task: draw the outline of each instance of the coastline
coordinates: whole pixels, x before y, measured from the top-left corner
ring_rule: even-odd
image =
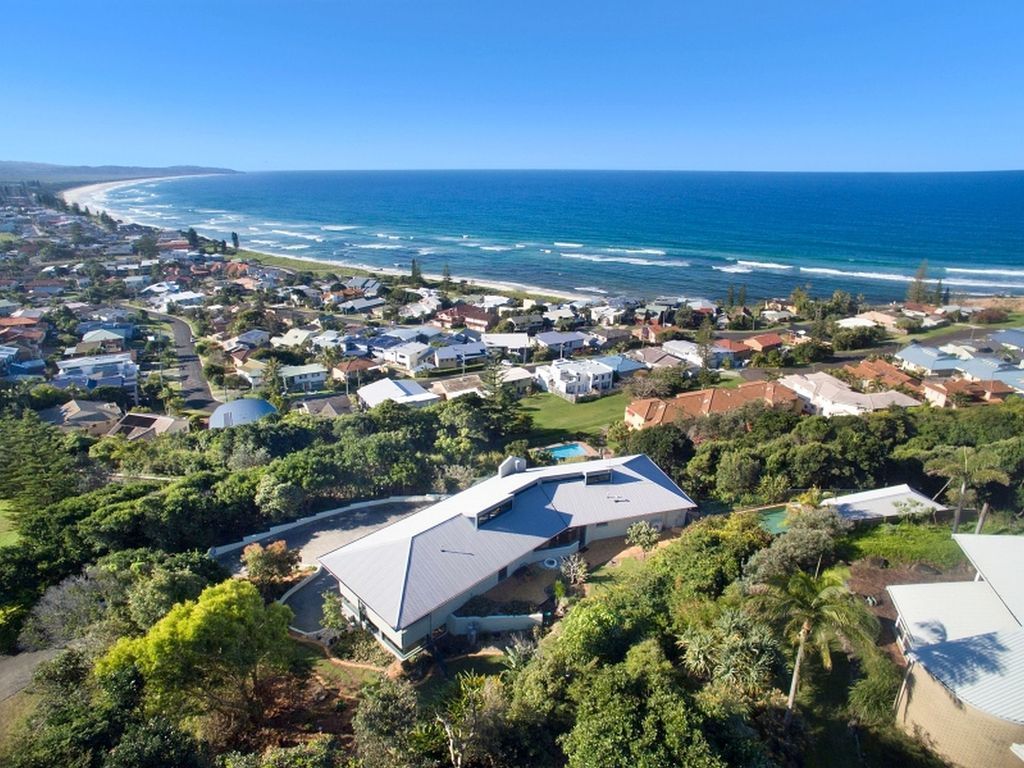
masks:
[[[68,205],[77,203],[82,208],[88,207],[92,213],[104,211],[116,220],[160,230],[157,226],[141,222],[117,210],[110,208],[103,195],[111,190],[144,182],[162,181],[209,176],[215,174],[193,174],[189,175],[157,177],[142,177],[136,179],[94,183],[62,190],[59,195]],[[511,281],[503,281],[452,274],[449,279],[454,283],[463,283],[510,294],[526,294],[539,297],[549,297],[567,301],[597,301],[600,297]],[[382,267],[350,261],[289,254],[279,254],[246,246],[243,251],[260,256],[304,264],[357,270],[365,273],[392,276],[406,276],[407,271],[391,267]],[[443,281],[443,274],[424,273],[424,278],[437,282]]]

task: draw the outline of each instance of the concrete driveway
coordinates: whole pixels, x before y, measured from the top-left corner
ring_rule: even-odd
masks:
[[[318,557],[409,515],[428,505],[423,503],[397,503],[368,508],[353,510],[282,533],[280,537],[272,537],[264,541],[264,545],[277,540],[284,540],[289,548],[300,549],[301,566],[316,566]],[[286,603],[296,614],[291,626],[303,631],[309,632],[319,630],[322,605],[322,594],[325,590],[335,588],[336,581],[327,573],[323,571],[318,577],[290,596]],[[220,555],[217,559],[234,573],[241,572],[241,550]]]

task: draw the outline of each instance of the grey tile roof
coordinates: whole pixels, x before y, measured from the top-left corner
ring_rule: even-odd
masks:
[[[396,630],[405,627],[461,595],[569,527],[574,527],[639,516],[695,508],[695,504],[646,456],[640,455],[526,470],[503,477],[494,476],[454,496],[319,558],[323,566]],[[477,527],[476,515],[506,500],[512,500],[512,509]],[[585,484],[584,472],[608,469],[612,474],[611,482]]]

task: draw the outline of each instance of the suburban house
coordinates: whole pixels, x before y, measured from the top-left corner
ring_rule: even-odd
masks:
[[[644,519],[659,528],[685,526],[697,505],[645,455],[636,455],[527,470],[525,460],[511,456],[500,465],[498,475],[318,558],[322,566],[337,579],[345,612],[371,632],[387,650],[400,658],[408,658],[447,628],[451,615],[471,598],[483,593],[531,563],[563,557],[593,541],[624,535],[628,525]]]
[[[434,348],[418,341],[408,341],[384,350],[382,357],[385,362],[393,364],[409,372],[415,371],[425,363],[433,364]]]
[[[992,343],[1017,352],[1024,351],[1024,328],[1011,328],[1001,330],[991,334],[990,339]]]
[[[1012,387],[999,380],[977,381],[962,379],[940,379],[926,381],[923,386],[923,393],[926,400],[936,407],[959,407],[967,405],[1004,402],[1007,397],[1016,392]]]
[[[952,374],[957,370],[958,358],[943,352],[937,348],[911,344],[897,352],[895,356],[897,363],[904,370],[917,375],[947,376]]]
[[[806,408],[809,412],[824,416],[845,415],[858,415],[887,408],[892,406],[905,407],[920,405],[918,401],[897,391],[887,391],[871,393],[858,393],[844,382],[824,372],[806,374],[793,374],[781,377],[778,382],[794,391],[805,403]]]
[[[468,375],[439,380],[431,385],[430,391],[445,400],[449,400],[468,395],[476,395],[480,397],[486,397],[485,386],[481,377],[477,374],[466,374]]]
[[[315,391],[323,388],[326,382],[328,374],[326,367],[318,363],[302,365],[280,366],[280,377],[286,389],[290,391]]]
[[[66,403],[38,412],[41,421],[54,425],[65,431],[82,431],[89,435],[96,436],[104,435],[121,418],[122,410],[114,403],[107,403],[84,400],[72,399]]]
[[[485,360],[487,356],[487,347],[481,342],[468,342],[451,344],[434,348],[432,362],[435,367],[440,369],[453,368],[465,364],[470,364]]]
[[[644,348],[633,350],[628,354],[651,369],[669,367],[674,367],[682,365],[680,358],[670,354],[659,347],[644,347]]]
[[[343,360],[335,364],[331,372],[332,377],[336,380],[343,381],[347,379],[351,381],[354,379],[358,382],[364,374],[376,370],[380,367],[378,363],[364,358],[355,358],[347,360]]]
[[[779,383],[766,381],[745,383],[734,389],[711,388],[692,392],[684,392],[670,399],[648,398],[633,401],[625,408],[625,422],[631,429],[638,430],[672,423],[680,419],[695,418],[703,415],[728,413],[754,402],[760,402],[768,407],[800,411],[803,406],[796,393]]]
[[[770,332],[743,339],[742,343],[755,352],[762,353],[766,353],[775,350],[780,350],[784,345],[784,341],[778,333]],[[717,340],[716,344],[721,344]]]
[[[947,508],[905,484],[893,486],[869,490],[822,500],[821,506],[834,508],[841,516],[856,523],[863,522],[881,522],[916,515],[944,512]]]
[[[532,345],[531,337],[526,333],[486,333],[481,335],[481,340],[488,350],[495,350],[524,359]]]
[[[271,337],[269,341],[272,347],[277,348],[296,348],[301,347],[317,335],[317,331],[298,328],[291,328],[283,335]]]
[[[610,367],[613,371],[617,379],[628,378],[639,371],[646,371],[646,366],[635,359],[622,355],[609,355],[593,359],[594,361]]]
[[[72,386],[89,391],[102,386],[111,386],[129,391],[133,398],[137,400],[137,387],[138,367],[134,361],[131,353],[124,352],[115,354],[85,357],[80,357],[57,361],[58,373],[52,380],[53,385],[63,389]]]
[[[466,304],[458,304],[452,307],[438,311],[435,316],[434,321],[443,328],[449,329],[463,326],[471,330],[482,332],[488,331],[498,320],[492,311]]]
[[[144,439],[148,440],[164,434],[175,434],[189,431],[189,420],[184,418],[177,418],[165,415],[141,413],[126,413],[106,434],[111,437],[116,436],[122,437],[129,441]]]
[[[517,396],[522,396],[528,394],[533,382],[533,374],[528,370],[522,367],[515,366],[503,368],[500,375],[502,384],[505,388]]]
[[[372,408],[386,401],[390,401],[415,407],[421,407],[430,405],[439,401],[439,396],[426,390],[418,383],[412,380],[393,380],[389,378],[385,378],[359,388],[356,393],[359,400],[366,408]]]
[[[542,348],[548,348],[562,356],[584,349],[587,339],[587,335],[581,332],[575,331],[564,332],[560,331],[551,331],[537,334],[534,338],[535,345]]]
[[[899,387],[904,387],[917,390],[919,386],[919,381],[885,360],[880,358],[861,360],[854,365],[850,364],[845,365],[842,370],[854,378],[863,389],[873,389],[882,388],[893,389]]]
[[[1021,578],[1021,564],[1024,560],[1024,536],[1002,535],[954,534],[953,538],[976,570],[975,580],[888,586],[887,590],[897,614],[896,626],[898,641],[908,665],[895,705],[897,725],[908,733],[923,740],[949,763],[972,768],[1020,768],[1019,746],[1024,743],[1024,582]]]
[[[293,409],[319,418],[335,418],[352,412],[352,404],[350,398],[345,395],[335,395],[331,396],[304,400],[294,404]]]
[[[686,340],[670,340],[661,345],[664,351],[694,366],[703,366],[700,346],[694,342]],[[715,342],[710,347],[708,353],[708,366],[712,368],[721,368],[726,361],[733,362],[733,352]]]
[[[549,365],[538,366],[534,373],[534,380],[542,390],[573,400],[579,397],[607,392],[612,387],[614,380],[614,370],[607,365],[593,360],[556,360]]]
[[[251,359],[247,359],[240,363],[235,364],[235,373],[246,381],[254,388],[262,385],[263,381],[263,373],[267,364],[261,360]]]

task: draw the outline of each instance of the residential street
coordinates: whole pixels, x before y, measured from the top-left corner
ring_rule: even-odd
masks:
[[[181,370],[181,394],[187,409],[211,412],[219,404],[213,399],[209,385],[202,374],[202,365],[196,353],[191,328],[184,320],[147,309],[149,315],[171,323],[173,330],[175,349]]]

